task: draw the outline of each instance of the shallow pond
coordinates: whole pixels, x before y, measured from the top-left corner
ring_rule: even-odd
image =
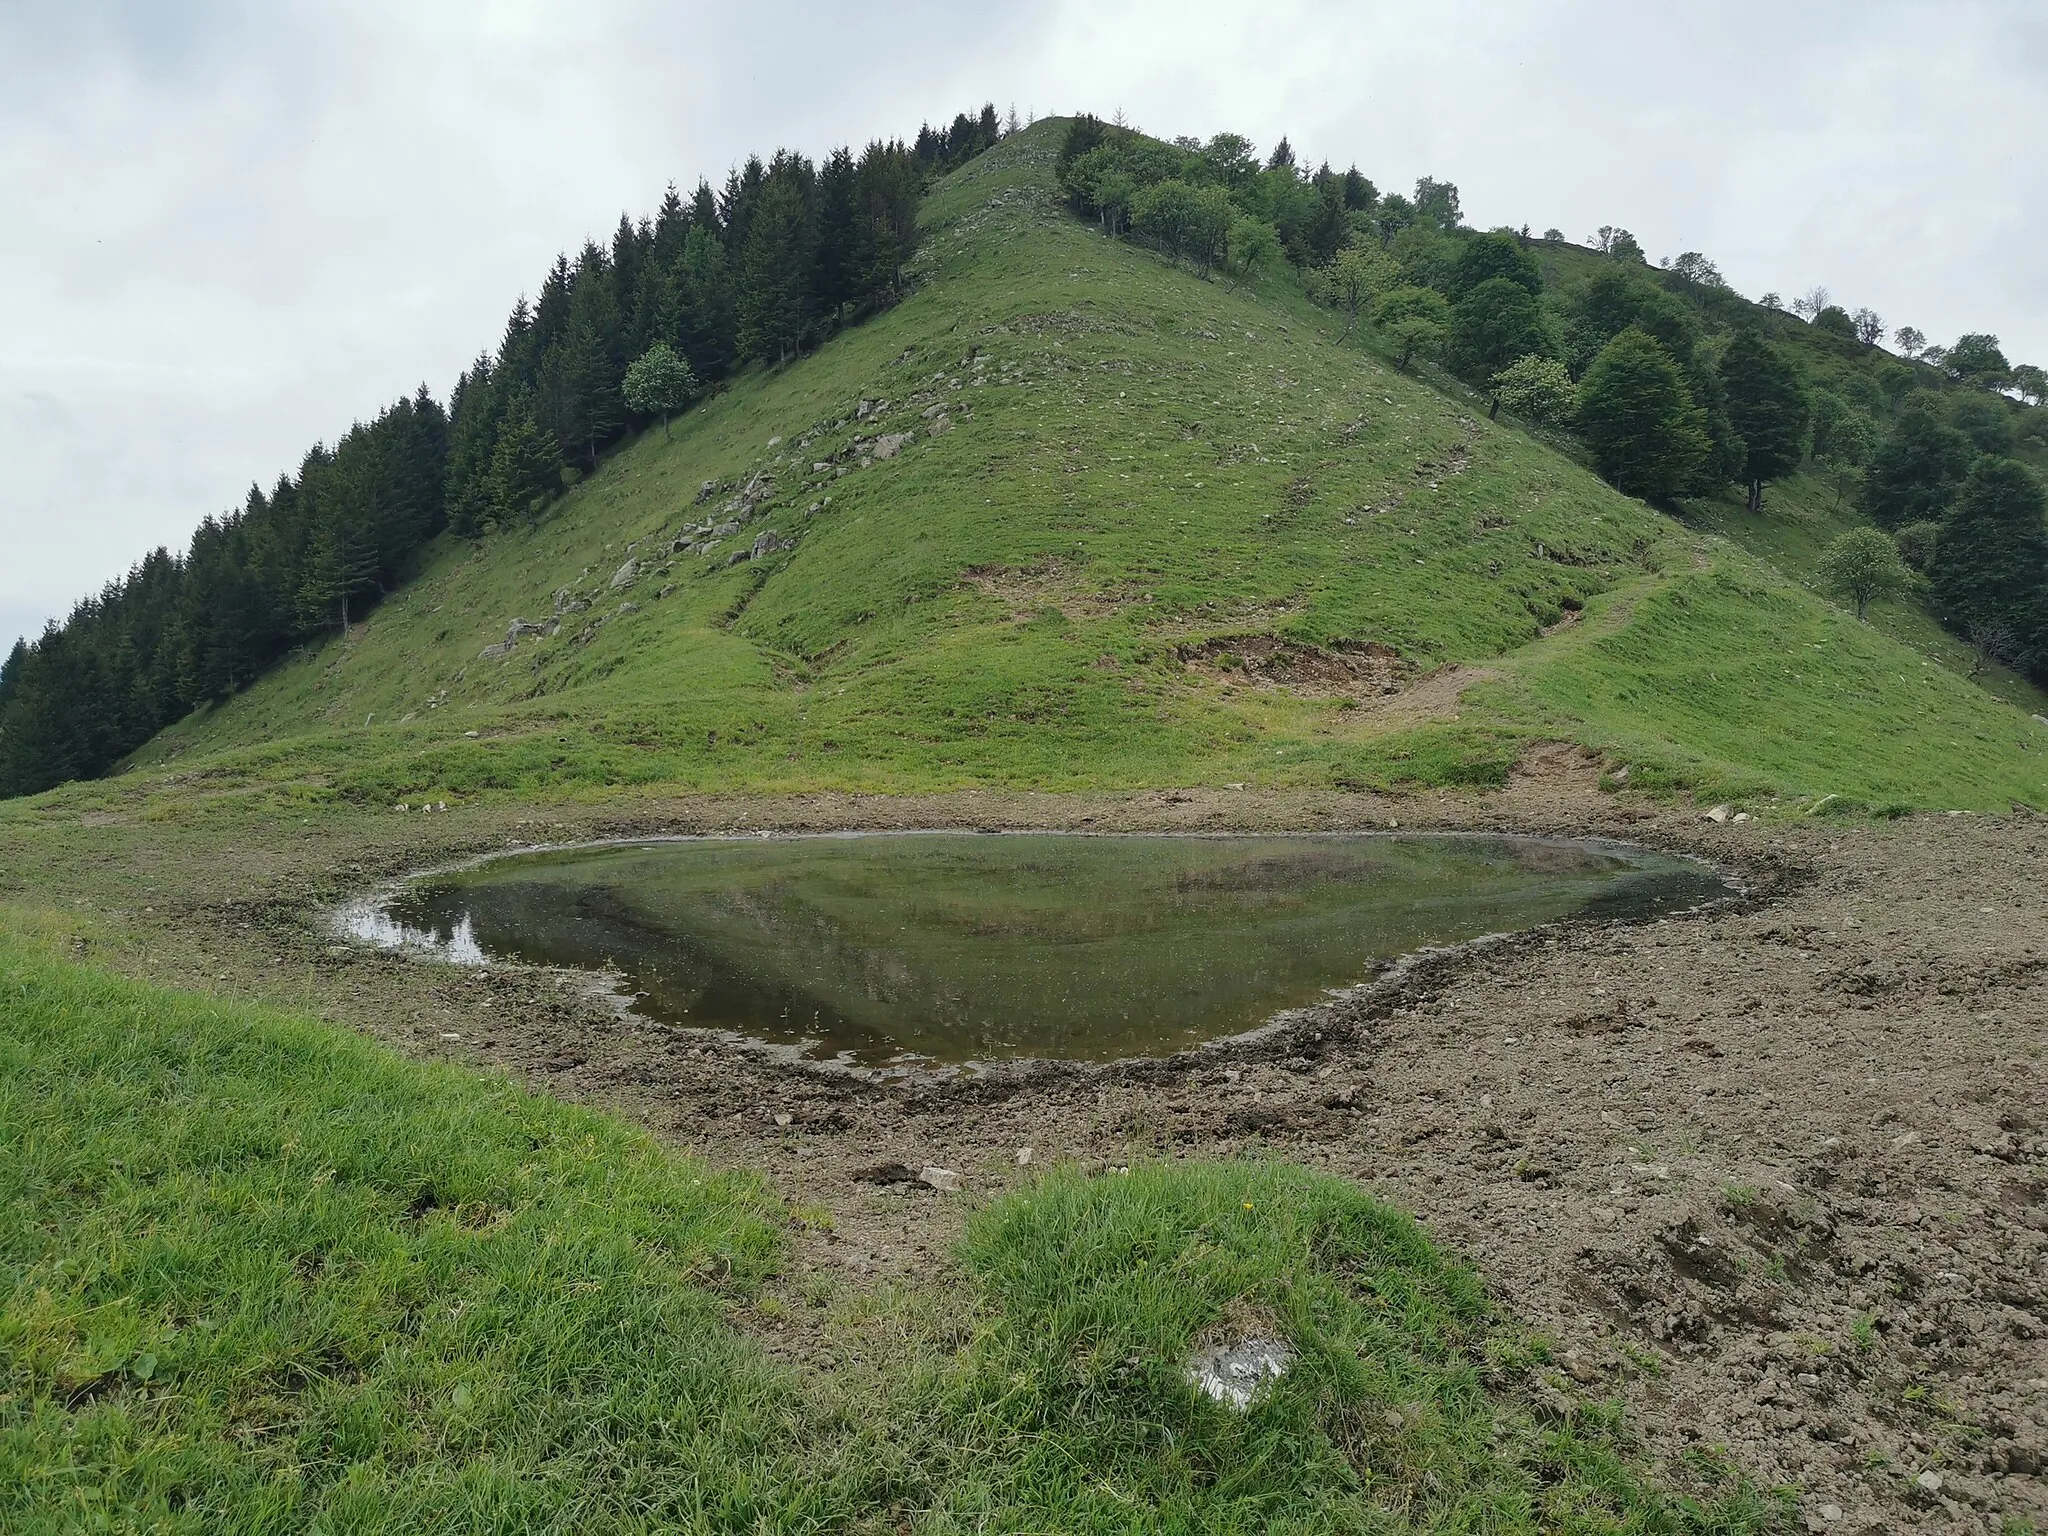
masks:
[[[671,840],[517,855],[410,882],[384,904],[355,907],[344,919],[358,937],[478,965],[497,959],[616,971],[642,1014],[866,1063],[1156,1056],[1254,1028],[1273,1014],[1365,980],[1380,962],[1427,948],[1571,917],[1647,917],[1729,894],[1723,879],[1692,861],[1599,842],[1448,835],[1187,836],[915,833]]]

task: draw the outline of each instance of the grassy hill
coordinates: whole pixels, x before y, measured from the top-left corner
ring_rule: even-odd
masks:
[[[1955,648],[1911,617],[1860,624],[1804,587],[1805,548],[1731,519],[1719,533],[1688,527],[1616,492],[1547,443],[1486,415],[1457,385],[1405,375],[1285,282],[1240,292],[1093,231],[1061,211],[1050,173],[1060,125],[1042,122],[953,174],[929,198],[913,297],[787,369],[758,372],[615,454],[532,529],[431,546],[415,578],[353,630],[276,668],[246,693],[173,726],[137,757],[167,791],[202,773],[215,787],[376,802],[648,784],[687,788],[908,790],[973,784],[1108,787],[1204,782],[1477,785],[1500,782],[1531,739],[1579,740],[1647,782],[1715,796],[1839,796],[1842,803],[1991,807],[2048,800],[2048,732],[1957,670]]]

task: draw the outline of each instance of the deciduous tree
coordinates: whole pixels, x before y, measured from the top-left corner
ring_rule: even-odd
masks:
[[[1996,389],[2004,387],[2009,377],[2009,366],[1996,336],[1982,333],[1971,333],[1960,337],[1955,345],[1947,350],[1943,365],[1952,378],[1979,388]]]
[[[1344,249],[1325,267],[1312,274],[1312,288],[1319,298],[1346,313],[1346,324],[1340,340],[1348,338],[1362,309],[1369,305],[1374,296],[1396,286],[1399,280],[1398,267],[1382,247],[1370,244],[1354,244]]]
[[[1817,568],[1821,587],[1831,595],[1852,603],[1859,621],[1865,619],[1870,601],[1906,590],[1911,580],[1892,539],[1874,527],[1862,526],[1843,533],[1828,546]]]
[[[1518,359],[1492,377],[1492,392],[1495,403],[1524,420],[1546,425],[1558,425],[1570,420],[1576,407],[1576,388],[1565,365],[1552,358],[1531,354]]]
[[[623,383],[623,394],[628,407],[644,416],[660,416],[666,438],[671,415],[685,408],[698,392],[700,386],[688,363],[665,342],[657,341],[627,368]]]
[[[1881,526],[1894,529],[1917,521],[1940,521],[1978,453],[1968,437],[1937,418],[1930,409],[1913,403],[1904,409],[1876,449],[1864,477],[1863,500],[1864,511]]]
[[[2033,473],[2015,460],[1986,456],[1970,471],[1942,528],[1928,571],[1934,603],[1944,622],[1968,635],[1975,628],[2001,626],[2011,629],[2021,642],[2021,655],[2015,659],[2031,666],[2041,652],[2040,616],[2043,587],[2048,581],[2048,528],[2043,528],[2048,499]]]
[[[1808,401],[1789,362],[1756,331],[1745,329],[1736,332],[1722,356],[1719,371],[1733,428],[1743,444],[1741,475],[1748,488],[1749,511],[1761,511],[1764,485],[1796,470],[1804,454],[1809,413]]]
[[[1381,296],[1374,306],[1374,322],[1396,349],[1398,367],[1406,370],[1418,356],[1434,356],[1441,348],[1450,327],[1450,307],[1442,295],[1432,288],[1411,285],[1394,289]]]
[[[1625,492],[1653,500],[1668,498],[1687,483],[1712,446],[1678,366],[1664,349],[1644,331],[1632,327],[1608,342],[1580,383],[1576,422],[1600,472]]]
[[[1518,358],[1530,354],[1544,354],[1552,350],[1539,307],[1527,289],[1510,278],[1498,277],[1485,280],[1465,294],[1454,306],[1451,353],[1456,372],[1473,384],[1488,385],[1494,376]]]

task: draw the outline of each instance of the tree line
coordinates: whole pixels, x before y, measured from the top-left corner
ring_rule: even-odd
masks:
[[[603,450],[750,364],[779,365],[899,299],[918,239],[917,206],[928,182],[997,143],[1003,128],[992,105],[902,141],[838,149],[817,163],[790,151],[750,158],[717,189],[702,181],[687,199],[671,184],[653,218],[621,219],[610,241],[555,260],[533,299],[515,303],[498,344],[461,373],[444,409],[423,386],[332,444],[316,446],[267,493],[253,486],[240,509],[203,520],[183,556],[161,547],[32,641],[18,641],[0,670],[0,795],[17,795],[103,774],[158,731],[200,705],[233,695],[297,647],[346,627],[401,581],[423,545],[445,531],[472,538],[537,518],[577,475],[594,469]]]

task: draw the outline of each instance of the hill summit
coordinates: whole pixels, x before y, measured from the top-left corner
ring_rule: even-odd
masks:
[[[1279,783],[1480,787],[1502,782],[1534,742],[1577,742],[1636,784],[1852,804],[1991,806],[2048,799],[2039,726],[1945,664],[1938,643],[1909,644],[1815,595],[1757,538],[1730,538],[1621,493],[1549,435],[1412,357],[1397,316],[1376,327],[1308,298],[1291,272],[1225,273],[1104,233],[1107,221],[1076,218],[1057,172],[1068,123],[1052,119],[1006,137],[938,182],[925,201],[903,301],[783,366],[757,369],[603,459],[537,522],[427,544],[411,579],[365,618],[167,730],[137,756],[156,784],[189,782],[420,804],[486,793],[636,784],[760,790]],[[1573,283],[1606,257],[1538,241],[1529,247],[1546,284]]]

